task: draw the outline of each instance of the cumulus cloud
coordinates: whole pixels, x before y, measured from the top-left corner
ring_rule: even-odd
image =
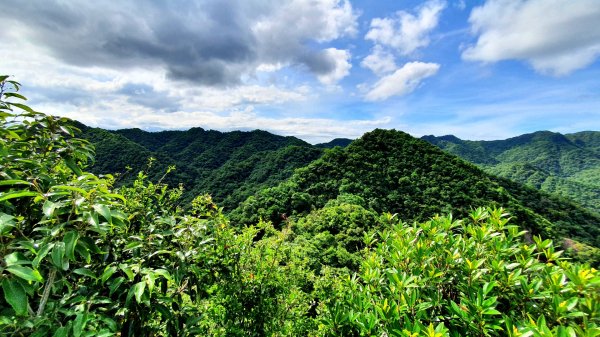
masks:
[[[204,0],[177,2],[124,1],[116,3],[108,0],[84,1],[7,0],[0,14],[0,19],[21,38],[44,48],[61,61],[81,67],[107,67],[113,69],[156,67],[164,68],[169,78],[209,86],[230,86],[239,84],[244,76],[250,76],[264,65],[300,65],[317,76],[340,79],[340,56],[317,45],[345,36],[355,34],[357,16],[348,0],[316,0],[264,1]]]
[[[589,65],[600,55],[600,31],[597,26],[600,21],[600,3],[596,0],[529,0],[489,0],[483,5],[473,9],[469,19],[473,33],[477,35],[477,42],[463,51],[462,56],[465,60],[491,62],[513,59],[527,61],[538,72],[557,76],[565,75]]]
[[[362,66],[369,69],[378,75],[382,75],[394,71],[397,67],[393,55],[389,52],[383,49],[380,45],[376,45],[373,49],[372,53],[363,59],[361,63]]]
[[[393,96],[401,96],[410,93],[418,87],[424,79],[436,74],[439,69],[439,64],[434,63],[410,62],[405,64],[402,68],[397,69],[394,73],[383,77],[377,82],[366,95],[365,98],[370,101],[381,101]]]
[[[365,38],[379,44],[395,48],[401,55],[409,55],[419,48],[427,46],[430,41],[428,34],[438,25],[439,16],[446,5],[444,1],[430,0],[419,7],[416,14],[412,14],[405,11],[398,11],[394,17],[380,18],[376,18],[371,21],[370,29],[366,35]]]
[[[333,60],[333,71],[317,76],[320,82],[327,85],[332,85],[336,83],[341,79],[348,75],[352,66],[350,62],[350,53],[346,50],[342,50],[334,48],[329,48],[323,51],[327,58]]]

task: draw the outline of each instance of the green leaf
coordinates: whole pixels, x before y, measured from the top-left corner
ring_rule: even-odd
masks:
[[[11,199],[36,196],[39,194],[37,192],[29,191],[14,191],[12,192],[4,193],[0,194],[0,202]]]
[[[96,279],[96,277],[89,269],[85,268],[78,268],[74,270],[73,271],[73,272],[80,275],[87,276],[93,279]]]
[[[24,265],[31,264],[31,262],[27,260],[27,258],[20,252],[14,252],[10,254],[5,256],[4,259],[6,266],[17,265]]]
[[[15,217],[4,213],[0,212],[0,235],[4,235],[8,233],[10,229],[15,227],[15,223],[14,221]]]
[[[117,198],[123,201],[124,202],[126,202],[126,200],[122,195],[118,194],[110,193],[104,194],[105,197],[116,198]]]
[[[83,173],[81,169],[76,163],[74,158],[72,157],[68,157],[64,159],[64,161],[67,166],[72,172],[78,176],[82,175]]]
[[[91,261],[91,254],[90,254],[88,245],[80,240],[78,240],[75,250],[86,262],[86,263],[90,263]]]
[[[131,242],[125,246],[125,251],[132,250],[136,248],[142,247],[143,246],[143,242],[137,241],[133,241],[135,242]]]
[[[43,279],[40,273],[36,270],[34,270],[28,267],[18,266],[11,266],[6,268],[6,270],[16,276],[28,281],[41,282],[43,282]]]
[[[111,221],[111,214],[110,210],[108,206],[104,204],[97,204],[92,207],[110,223]]]
[[[8,93],[4,93],[4,96],[7,97],[13,97],[18,98],[23,100],[27,100],[27,98],[22,95],[21,95],[17,93],[14,93],[10,92]]]
[[[17,316],[23,316],[27,315],[28,299],[24,289],[23,289],[22,285],[15,280],[11,280],[6,277],[2,282],[2,287],[6,301],[11,305]]]
[[[38,268],[42,259],[45,257],[54,246],[54,244],[52,243],[47,243],[49,244],[44,244],[41,249],[37,252],[37,255],[33,261],[32,264],[34,268]]]
[[[64,242],[60,242],[56,243],[52,251],[51,255],[53,264],[57,267],[61,269],[66,271],[69,267],[69,263],[68,259],[65,258],[65,246]]]
[[[19,108],[28,112],[33,113],[35,114],[36,112],[32,109],[26,105],[19,103],[15,103],[9,102],[8,104],[15,106]]]
[[[105,270],[101,276],[101,282],[104,283],[116,272],[117,268],[116,266],[108,266],[110,267],[106,267]]]
[[[125,280],[125,278],[123,277],[118,277],[112,281],[109,287],[110,291],[109,295],[112,296],[112,295],[120,286]]]
[[[137,283],[134,285],[134,292],[136,300],[139,303],[141,303],[142,297],[145,290],[146,284],[146,282],[142,281]]]
[[[482,313],[485,315],[499,315],[502,313],[497,310],[493,308],[487,308],[489,309],[485,309]]]
[[[163,277],[168,280],[171,280],[171,276],[169,272],[167,270],[163,269],[157,269],[153,271],[155,275],[159,275]]]
[[[63,240],[65,247],[65,253],[68,258],[72,260],[74,260],[74,253],[77,241],[79,234],[75,231],[70,231],[65,234]]]
[[[125,264],[119,264],[119,268],[125,273],[130,281],[132,281],[133,280],[135,275],[134,276],[133,272],[130,267]]]
[[[68,337],[68,331],[67,327],[62,327],[58,329],[57,329],[54,334],[53,337]]]
[[[32,184],[26,181],[22,180],[16,180],[12,179],[14,180],[6,180],[0,181],[0,186],[4,186],[11,185],[9,186],[18,185],[27,185],[31,186]]]
[[[66,190],[81,193],[79,194],[86,195],[87,193],[87,191],[81,188],[76,187],[72,186],[64,185],[56,185],[58,186],[53,186],[49,189],[54,190]]]
[[[44,215],[48,217],[51,217],[54,212],[54,211],[56,208],[57,204],[49,200],[46,200],[43,205],[42,208]]]
[[[80,337],[87,321],[87,315],[82,313],[81,313],[76,316],[76,317],[73,324],[73,336],[76,337]]]

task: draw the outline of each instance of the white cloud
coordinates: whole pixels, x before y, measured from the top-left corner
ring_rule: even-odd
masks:
[[[351,54],[346,50],[342,50],[334,48],[329,48],[324,50],[324,51],[328,58],[334,60],[335,65],[334,70],[329,73],[317,76],[320,82],[326,85],[332,85],[338,82],[339,80],[348,75],[352,66],[350,62],[349,62]]]
[[[376,18],[371,21],[371,28],[364,38],[377,43],[395,48],[401,55],[409,55],[419,48],[427,46],[430,41],[428,34],[437,26],[441,12],[446,6],[445,2],[435,0],[431,0],[419,7],[416,15],[403,11],[397,12],[395,17],[391,18]]]
[[[376,45],[373,50],[371,54],[364,58],[361,64],[364,67],[369,69],[378,75],[382,75],[394,71],[397,67],[394,58],[392,54],[384,50],[383,46]]]
[[[328,42],[344,36],[351,36],[357,33],[357,16],[348,0],[294,0],[283,2],[274,2],[275,6],[270,15],[263,16],[253,24],[252,29],[257,35],[259,40],[268,41],[272,43],[284,37],[295,40],[305,38],[313,39],[319,42]],[[288,41],[280,41],[284,43]]]
[[[600,2],[596,0],[533,0],[529,1],[497,0],[489,0],[484,5],[474,8],[469,19],[473,33],[478,35],[477,42],[465,50],[462,55],[465,60],[491,62],[513,59],[523,60],[531,64],[536,71],[557,76],[565,75],[589,65],[600,55],[600,30],[598,26],[600,19]]]
[[[435,63],[411,62],[405,64],[402,68],[397,69],[394,73],[381,78],[365,96],[366,100],[371,101],[379,101],[384,100],[392,96],[401,96],[412,92],[426,78],[435,75],[439,69],[440,65]]]

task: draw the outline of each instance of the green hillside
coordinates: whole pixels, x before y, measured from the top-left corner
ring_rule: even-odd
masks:
[[[89,140],[96,147],[96,161],[89,169],[96,174],[120,173],[119,184],[131,183],[137,176],[127,171],[128,166],[134,173],[144,169],[151,179],[156,181],[160,179],[172,186],[183,185],[185,192],[185,199],[189,200],[196,195],[208,193],[226,209],[232,209],[249,196],[262,188],[275,185],[289,177],[295,169],[304,166],[321,156],[323,151],[297,138],[277,136],[264,131],[240,132],[222,132],[193,128],[187,131],[174,131],[148,132],[138,129],[130,129],[111,131],[77,125],[83,130],[82,137]],[[175,170],[162,178],[171,165],[175,166]],[[156,158],[148,169],[149,157]]]
[[[366,134],[344,149],[338,148],[326,152],[324,156],[294,174],[290,179],[276,187],[264,190],[245,201],[232,213],[232,219],[245,223],[255,223],[261,218],[270,220],[277,225],[287,217],[300,218],[318,210],[335,200],[342,204],[354,204],[368,211],[397,213],[399,218],[406,221],[421,221],[435,215],[451,212],[458,217],[466,216],[472,209],[485,205],[505,206],[513,217],[514,221],[533,233],[548,237],[568,237],[600,248],[600,217],[570,202],[505,179],[497,178],[454,156],[446,153],[426,142],[399,131],[376,130]]]
[[[0,327],[1,335],[42,337],[125,336],[246,336],[400,336],[404,337],[503,336],[597,336],[600,330],[600,273],[589,265],[598,262],[598,250],[564,236],[598,246],[597,217],[570,203],[487,174],[476,167],[425,142],[398,131],[374,130],[345,148],[335,147],[276,187],[264,189],[246,200],[230,220],[208,194],[195,196],[190,203],[182,199],[182,191],[140,173],[133,182],[114,188],[112,178],[85,172],[94,150],[68,119],[44,115],[21,103],[25,98],[17,93],[19,84],[0,75]],[[143,146],[119,134],[97,130],[94,135],[107,146],[127,147],[127,158],[143,160],[154,138],[136,131],[147,143]],[[267,181],[288,158],[300,152],[292,144],[266,154],[269,163],[245,178],[247,182]],[[579,252],[584,264],[564,259],[561,248],[545,237],[561,238],[562,247]],[[513,218],[499,206],[505,203]]]
[[[434,137],[426,135],[423,139],[449,152],[478,165],[488,172],[497,175],[555,194],[574,200],[595,213],[600,213],[600,132],[589,131],[565,135],[545,131],[541,131],[504,140],[490,141],[474,141],[462,140],[453,136]]]

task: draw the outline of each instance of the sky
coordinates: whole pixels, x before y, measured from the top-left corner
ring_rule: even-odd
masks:
[[[541,130],[569,133],[587,130],[600,130],[600,0],[436,0],[423,1],[393,0],[174,0],[170,1],[54,0],[3,0],[0,36],[0,73],[19,81],[30,106],[41,112],[77,119],[87,125],[109,129],[138,128],[151,131],[197,127],[223,131],[261,129],[318,143],[341,137],[354,139],[375,128],[398,129],[416,136],[452,134],[464,139],[481,140],[501,139]]]

